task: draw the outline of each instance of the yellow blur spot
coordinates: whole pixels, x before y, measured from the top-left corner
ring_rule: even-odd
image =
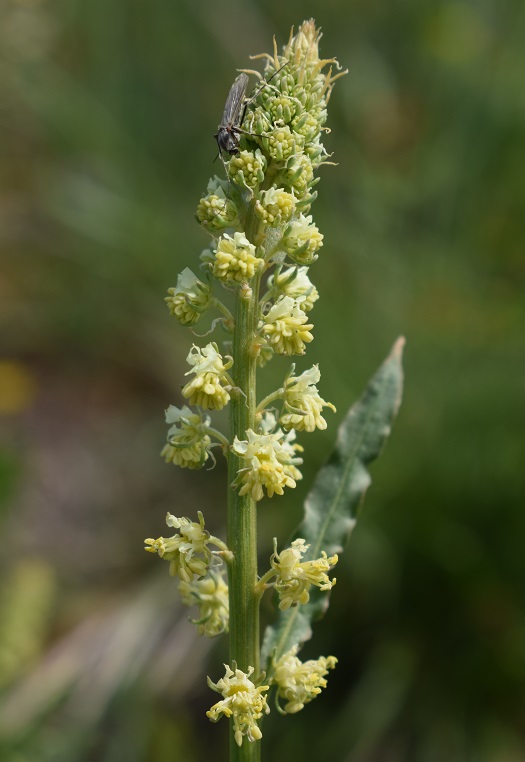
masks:
[[[31,405],[35,397],[37,384],[32,372],[21,363],[15,360],[0,360],[0,415],[5,415],[16,414],[24,411]]]

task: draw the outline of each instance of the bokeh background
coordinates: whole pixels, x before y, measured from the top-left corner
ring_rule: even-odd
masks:
[[[216,533],[224,527],[224,466],[195,475],[167,466],[158,458],[165,434],[163,408],[180,402],[180,386],[191,335],[169,317],[162,298],[182,267],[194,265],[208,238],[193,220],[196,203],[211,173],[221,171],[212,137],[236,69],[248,65],[248,54],[270,50],[273,34],[283,44],[292,26],[313,15],[324,30],[321,53],[336,56],[351,73],[337,84],[330,105],[328,146],[339,166],[324,168],[313,215],[326,240],[312,275],[323,297],[313,311],[317,339],[300,367],[321,362],[323,396],[338,406],[328,431],[308,436],[304,481],[292,495],[260,505],[262,564],[275,533],[284,541],[297,521],[307,489],[333,439],[338,422],[400,333],[407,337],[405,399],[390,442],[377,465],[361,520],[337,569],[338,582],[330,609],[304,655],[337,654],[339,663],[322,698],[293,718],[271,717],[264,727],[267,758],[364,762],[516,762],[525,759],[525,636],[524,341],[525,151],[525,5],[519,0],[256,2],[198,0],[0,0],[0,483],[2,546],[0,585],[0,758],[6,762],[195,762],[226,758],[226,721],[212,726],[203,714],[214,700],[203,675],[218,679],[226,644],[197,641],[163,563],[142,551],[142,539],[165,533],[164,514],[193,515],[201,507]],[[288,364],[277,359],[263,376],[262,389],[276,385]]]

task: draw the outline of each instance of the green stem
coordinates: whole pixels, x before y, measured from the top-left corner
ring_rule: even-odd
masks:
[[[229,447],[230,443],[228,439],[220,432],[218,430],[211,427],[206,427],[206,433],[216,439],[227,448]]]
[[[267,584],[277,573],[275,569],[271,568],[260,578],[257,584],[257,593],[261,598],[268,586]]]
[[[230,642],[230,665],[234,660],[240,670],[247,672],[250,666],[254,668],[254,678],[258,677],[260,670],[259,623],[259,596],[256,591],[257,579],[257,539],[256,504],[249,494],[241,496],[229,486],[228,491],[228,545],[234,556],[229,568]],[[257,361],[251,350],[257,326],[259,278],[254,278],[250,283],[250,289],[243,285],[236,296],[235,315],[235,326],[233,338],[233,370],[236,385],[243,393],[230,400],[231,438],[246,439],[246,430],[255,428],[256,390],[256,371]],[[245,737],[241,747],[237,747],[230,729],[230,762],[258,762],[260,758],[260,742],[251,742]],[[230,450],[228,458],[228,481],[231,486],[240,468],[246,464]],[[247,215],[246,233],[253,241],[257,235],[258,224],[253,213]]]
[[[210,303],[214,306],[223,314],[226,319],[227,325],[230,329],[233,325],[234,321],[233,316],[226,306],[218,299],[215,297],[213,297]]]
[[[256,413],[260,413],[264,411],[267,406],[272,402],[278,399],[282,399],[284,392],[284,388],[279,388],[279,389],[270,394],[261,401],[256,409]]]

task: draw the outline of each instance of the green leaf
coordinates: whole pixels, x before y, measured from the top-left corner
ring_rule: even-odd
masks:
[[[303,560],[316,559],[324,551],[329,555],[341,552],[356,522],[356,517],[372,479],[366,466],[378,457],[391,430],[391,425],[400,405],[403,385],[402,354],[405,341],[401,336],[395,343],[390,354],[370,381],[359,401],[352,406],[339,428],[336,445],[328,460],[320,469],[305,503],[304,519],[294,534],[294,538],[302,537],[311,545]],[[277,660],[296,644],[300,645],[312,636],[312,622],[322,617],[328,607],[329,595],[312,586],[308,604],[280,612],[275,623],[266,628],[262,650],[262,663],[267,664],[271,656]]]

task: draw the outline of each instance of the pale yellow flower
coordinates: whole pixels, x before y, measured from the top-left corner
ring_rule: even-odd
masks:
[[[271,308],[265,317],[262,332],[275,353],[289,355],[305,353],[305,345],[313,340],[313,336],[310,332],[314,324],[307,324],[307,316],[300,306],[300,302],[288,296],[281,296]]]
[[[308,267],[299,267],[293,266],[283,271],[277,272],[268,279],[268,285],[269,289],[274,289],[282,295],[289,296],[300,304],[301,309],[307,312],[312,309],[319,296],[317,289],[310,280],[308,276]]]
[[[337,553],[330,557],[323,551],[321,557],[310,561],[301,562],[302,558],[309,548],[304,539],[299,538],[294,541],[290,547],[278,553],[276,540],[274,540],[274,552],[271,558],[271,567],[276,573],[275,589],[279,596],[279,608],[284,611],[292,606],[308,603],[310,586],[314,585],[325,591],[330,590],[335,584],[335,578],[330,580],[327,573],[338,561]]]
[[[250,679],[255,669],[249,666],[247,674],[238,669],[233,670],[225,664],[225,676],[215,684],[208,677],[208,686],[222,695],[223,699],[215,704],[206,714],[212,721],[216,722],[223,716],[233,719],[234,739],[238,746],[242,745],[244,736],[251,742],[258,741],[263,737],[257,722],[262,716],[270,712],[264,693],[270,689],[268,685],[256,686]]]
[[[195,325],[207,309],[210,303],[211,291],[210,287],[199,280],[189,268],[186,268],[179,274],[176,287],[167,289],[169,296],[165,298],[168,307],[171,314],[177,318],[181,325],[190,326]]]
[[[333,656],[325,657],[320,657],[316,660],[310,660],[303,663],[297,657],[298,646],[296,645],[281,657],[275,666],[272,682],[278,689],[278,697],[286,702],[281,712],[291,714],[300,711],[305,704],[313,700],[327,685],[326,677],[329,669],[333,669],[337,663],[337,659]]]
[[[317,258],[317,253],[323,244],[323,236],[319,231],[317,227],[312,221],[311,215],[306,216],[301,214],[298,218],[292,221],[288,226],[285,231],[282,244],[284,249],[290,258],[299,265],[311,265]]]
[[[202,579],[195,579],[190,582],[182,580],[179,584],[179,590],[184,604],[188,606],[198,605],[199,609],[199,618],[191,621],[197,625],[198,634],[208,637],[215,637],[224,632],[228,632],[229,611],[228,588],[221,574],[211,572]]]
[[[315,365],[298,376],[291,376],[286,382],[284,395],[285,411],[280,417],[279,422],[285,430],[294,429],[298,431],[313,432],[316,428],[323,430],[327,428],[327,423],[322,414],[323,407],[329,407],[335,412],[335,407],[321,398],[316,385],[320,378],[319,366]]]
[[[166,410],[166,422],[172,425],[168,432],[168,440],[161,453],[166,461],[184,468],[197,469],[201,468],[209,457],[209,449],[212,441],[206,432],[211,422],[210,417],[192,412],[186,405],[179,409],[172,405]]]
[[[291,442],[295,435],[286,435],[280,430],[276,433],[257,434],[251,428],[246,432],[247,440],[241,441],[236,436],[231,450],[248,464],[245,468],[241,468],[233,485],[241,485],[239,495],[249,494],[256,502],[264,498],[264,493],[271,497],[275,494],[282,495],[285,487],[295,488],[297,480],[301,479],[302,475],[296,466],[302,463],[302,459],[295,456],[297,451],[301,449],[298,445],[293,445]]]
[[[213,267],[212,272],[215,277],[226,284],[241,283],[251,279],[264,265],[264,260],[255,255],[256,249],[254,245],[248,241],[244,233],[236,232],[233,237],[226,233],[222,235],[218,242],[214,255]]]
[[[179,530],[180,532],[168,538],[160,537],[156,539],[149,538],[145,540],[145,551],[156,553],[162,558],[170,562],[169,572],[171,576],[178,576],[182,581],[190,582],[196,577],[205,577],[212,559],[212,553],[207,543],[215,541],[204,528],[205,524],[202,513],[198,511],[198,524],[185,517],[178,518],[168,513],[166,519],[167,525]]]
[[[295,198],[293,194],[288,192],[281,188],[272,188],[261,193],[260,198],[256,201],[255,208],[256,212],[266,224],[276,226],[288,222],[295,210]]]
[[[196,212],[196,216],[199,222],[205,227],[214,231],[218,231],[228,228],[236,228],[239,224],[239,219],[237,207],[233,201],[226,196],[227,183],[221,181],[218,177],[210,178],[207,190],[207,194],[200,199]]]
[[[189,400],[190,405],[196,405],[205,409],[220,410],[228,403],[230,396],[227,389],[223,386],[225,382],[227,387],[231,387],[232,383],[227,371],[233,364],[231,357],[225,365],[215,343],[210,343],[201,349],[194,344],[186,360],[193,368],[184,375],[194,373],[195,377],[182,388],[182,396]]]

